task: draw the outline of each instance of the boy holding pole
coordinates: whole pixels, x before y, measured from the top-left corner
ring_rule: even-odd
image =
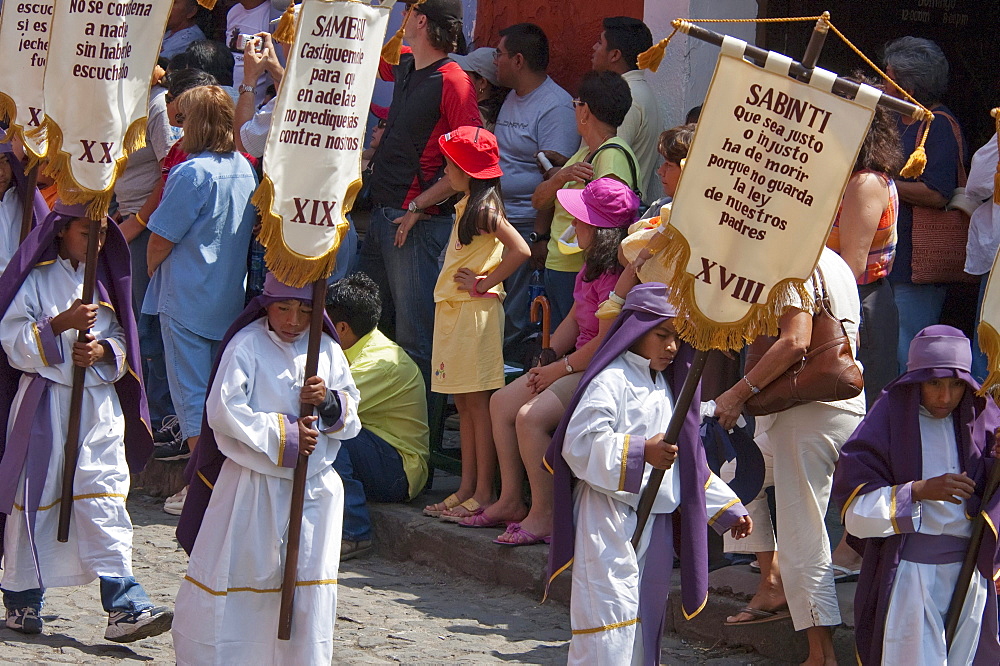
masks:
[[[979,385],[970,374],[972,358],[969,340],[957,329],[939,324],[922,329],[910,344],[907,372],[888,385],[842,450],[834,478],[833,496],[841,506],[848,533],[861,540],[864,558],[855,598],[855,617],[866,619],[855,628],[859,661],[864,664],[1000,664],[996,597],[992,583],[997,571],[996,525],[1000,525],[1000,497],[984,497],[985,481],[996,462],[995,432],[1000,425],[1000,411],[991,397],[976,397]],[[946,611],[960,582],[963,558],[975,547],[978,551],[976,572],[971,570],[957,629],[948,646],[945,637]],[[973,537],[973,517],[982,512],[988,524],[980,545]]]
[[[132,526],[125,504],[129,488],[129,471],[140,471],[153,449],[141,379],[130,367],[139,357],[135,323],[132,315],[128,250],[117,226],[106,218],[96,223],[86,218],[86,205],[67,206],[57,201],[52,213],[26,238],[0,280],[0,335],[7,364],[21,373],[17,385],[2,385],[0,401],[12,405],[0,467],[0,511],[9,515],[3,547],[5,561],[2,583],[7,628],[30,635],[42,632],[40,612],[45,588],[82,585],[100,577],[102,603],[109,614],[107,640],[129,642],[168,631],[173,614],[166,607],[155,607],[131,573]],[[68,539],[57,541],[56,533],[61,505],[70,398],[75,368],[85,368],[74,474]],[[97,265],[93,303],[82,303],[89,234],[97,228],[100,240],[94,245]]]

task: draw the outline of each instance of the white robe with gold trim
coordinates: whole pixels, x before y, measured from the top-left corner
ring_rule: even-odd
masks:
[[[628,350],[599,373],[586,388],[567,426],[562,455],[579,481],[574,491],[575,536],[570,616],[573,634],[568,659],[569,664],[613,665],[643,663],[643,647],[638,626],[639,585],[650,540],[652,518],[648,521],[637,551],[629,543],[636,526],[636,511],[640,494],[625,491],[625,460],[633,447],[644,448],[646,439],[665,431],[673,412],[674,398],[665,378],[659,373],[652,379],[648,360]],[[670,514],[681,505],[679,460],[664,475],[650,514]],[[739,500],[726,484],[712,473],[705,494],[710,525]],[[645,463],[641,488],[646,486],[653,467]]]
[[[282,342],[268,327],[264,316],[235,335],[225,349],[207,399],[206,412],[221,452],[227,456],[215,486],[191,555],[188,570],[177,596],[173,635],[178,664],[327,664],[331,662],[343,510],[343,486],[332,466],[342,440],[357,436],[361,427],[357,414],[359,397],[342,350],[329,336],[322,339],[318,372],[328,390],[338,390],[344,410],[340,424],[317,423],[322,431],[315,452],[309,457],[291,641],[277,640],[278,615],[294,468],[277,464],[294,460],[285,448],[292,440],[303,382],[308,334],[291,343]]]
[[[83,585],[100,576],[131,577],[132,525],[124,503],[129,490],[129,473],[123,444],[125,421],[114,385],[128,370],[124,354],[124,334],[111,307],[102,304],[98,309],[96,323],[91,331],[98,340],[107,340],[115,354],[112,363],[101,362],[86,370],[82,405],[78,463],[74,479],[74,501],[67,544],[56,540],[64,458],[64,450],[73,377],[72,346],[79,332],[73,328],[54,337],[46,323],[81,297],[85,265],[81,262],[75,270],[67,259],[58,259],[31,270],[0,323],[0,340],[12,366],[28,374],[22,375],[7,426],[8,437],[33,374],[50,380],[48,398],[53,439],[46,478],[35,519],[35,539],[44,588]],[[12,591],[39,588],[27,533],[27,517],[24,511],[24,475],[22,471],[13,513],[8,517],[5,530],[3,588]]]

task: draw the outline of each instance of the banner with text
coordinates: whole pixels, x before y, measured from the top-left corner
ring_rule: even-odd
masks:
[[[673,203],[668,223],[661,226],[665,248],[650,260],[645,271],[668,275],[672,300],[681,312],[678,329],[682,337],[696,347],[737,349],[760,334],[774,334],[790,295],[797,292],[811,302],[801,285],[815,269],[881,93],[865,85],[854,102],[829,92],[837,76],[817,67],[809,85],[787,77],[791,59],[772,52],[764,69],[742,59],[745,42],[726,37]]]
[[[58,0],[55,5],[44,82],[45,124],[49,146],[46,173],[55,178],[60,198],[70,203],[90,202],[89,213],[96,218],[105,214],[111,199],[115,179],[124,169],[128,153],[144,145],[148,97],[152,71],[157,59],[171,3],[158,0]]]
[[[977,332],[980,350],[987,356],[988,375],[982,384],[982,393],[990,392],[1000,400],[1000,253],[996,256],[989,275],[981,309]],[[990,202],[994,209],[1000,204]]]
[[[273,113],[271,127],[263,160],[264,177],[253,201],[262,214],[261,242],[266,246],[265,260],[269,270],[285,283],[298,286],[329,276],[334,268],[336,252],[350,225],[346,217],[361,186],[360,163],[367,117],[390,11],[395,0],[372,6],[351,0],[306,0],[301,4],[294,41],[288,48],[288,63]]]
[[[48,48],[51,22],[55,0],[34,0],[30,2],[18,2],[10,0],[0,6],[0,64],[0,120],[6,119],[9,124],[7,138],[18,140],[24,145],[30,167],[44,156],[47,148],[44,132],[27,134],[31,129],[40,128],[44,118],[43,103],[43,79]]]

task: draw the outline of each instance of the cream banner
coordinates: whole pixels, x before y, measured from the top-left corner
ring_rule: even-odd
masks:
[[[988,375],[982,385],[982,393],[989,392],[1000,398],[1000,253],[995,258],[988,279],[981,310],[977,332],[979,346],[982,352],[986,355],[988,364]],[[995,207],[1000,204],[992,203]]]
[[[830,93],[836,76],[817,67],[809,85],[787,77],[791,59],[772,52],[764,69],[742,59],[745,43],[727,36],[675,196],[668,224],[661,225],[663,249],[646,270],[668,275],[673,300],[682,312],[681,335],[698,348],[738,348],[760,334],[776,334],[778,320],[788,298],[812,273],[827,238],[881,92],[865,85],[854,102]]]
[[[6,118],[10,125],[6,135],[10,138],[20,140],[25,147],[31,165],[44,156],[47,148],[44,133],[25,135],[28,131],[40,127],[44,118],[43,103],[43,78],[49,42],[51,22],[55,0],[34,0],[27,2],[9,0],[0,7],[0,104],[0,120]]]
[[[44,78],[44,102],[47,136],[49,143],[47,173],[56,179],[60,198],[71,203],[91,202],[89,214],[96,217],[106,213],[116,177],[124,170],[127,153],[144,145],[148,96],[152,71],[158,55],[171,3],[165,0],[57,0],[52,21],[51,38]]]
[[[361,185],[360,166],[367,117],[389,15],[395,0],[385,0],[375,7],[355,0],[305,0],[301,5],[294,41],[288,48],[288,63],[275,107],[263,161],[264,178],[253,200],[262,215],[261,241],[266,247],[265,259],[269,269],[283,282],[297,286],[329,276],[334,267],[336,251],[349,226],[346,216]]]

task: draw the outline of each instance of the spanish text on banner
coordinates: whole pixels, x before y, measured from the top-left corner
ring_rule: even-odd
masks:
[[[49,42],[51,22],[55,0],[35,0],[31,3],[8,1],[0,7],[0,102],[0,120],[6,118],[9,125],[6,136],[23,142],[30,165],[45,156],[47,146],[43,132],[27,134],[30,130],[40,127],[44,118],[43,103],[43,78]]]
[[[764,69],[742,59],[742,42],[727,37],[728,48],[723,47],[667,223],[662,226],[666,247],[648,262],[639,276],[646,281],[653,272],[671,285],[671,297],[683,315],[679,328],[682,336],[698,348],[738,348],[760,334],[774,334],[789,297],[812,274],[833,223],[880,93],[865,85],[855,101],[830,93],[835,76],[817,68],[810,86],[786,76],[790,60],[774,53]]]
[[[144,145],[148,96],[152,71],[157,59],[171,3],[159,0],[58,0],[55,5],[44,82],[45,124],[49,143],[47,173],[56,179],[60,198],[69,203],[90,202],[89,214],[99,216],[106,212],[116,177],[124,169],[127,153]]]
[[[367,117],[392,0],[373,6],[352,0],[306,0],[302,3],[294,41],[289,47],[288,64],[277,99],[263,161],[264,178],[253,200],[262,214],[261,242],[266,246],[265,259],[269,269],[284,283],[299,286],[328,276],[333,270],[337,248],[349,225],[346,216],[361,185],[360,160]]]

